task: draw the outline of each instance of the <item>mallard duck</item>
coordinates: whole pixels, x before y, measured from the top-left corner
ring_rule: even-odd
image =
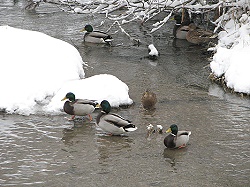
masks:
[[[153,110],[155,107],[155,103],[156,105],[157,99],[156,94],[148,89],[142,94],[141,100],[142,104],[144,108],[144,109],[149,110]]]
[[[71,92],[70,92],[66,94],[66,96],[61,100],[63,101],[67,99],[68,99],[64,104],[63,108],[66,113],[72,115],[72,117],[68,120],[74,120],[75,116],[84,116],[88,115],[90,120],[91,121],[92,121],[92,117],[90,114],[96,109],[94,108],[98,106],[98,104],[97,102],[93,100],[83,99],[75,99],[75,95]]]
[[[118,135],[128,132],[134,131],[138,128],[133,125],[131,121],[125,119],[117,114],[113,113],[110,113],[111,109],[110,103],[106,100],[103,100],[100,105],[102,109],[102,110],[99,114],[96,119],[97,125],[104,131],[110,134],[111,135]]]
[[[86,42],[93,43],[106,44],[104,43],[111,45],[112,37],[108,34],[104,32],[100,31],[94,31],[92,26],[88,24],[89,25],[87,25],[80,31],[87,31],[84,36],[84,41]]]
[[[186,36],[187,41],[191,43],[199,45],[204,43],[208,43],[210,41],[217,36],[211,31],[207,31],[200,28],[196,28],[198,27],[193,23],[190,23],[189,26],[189,30]]]
[[[173,29],[173,34],[175,38],[180,39],[185,39],[186,41],[186,36],[189,30],[188,24],[189,25],[191,23],[188,12],[185,10],[184,9],[182,15],[178,14],[174,15],[174,20],[176,21],[175,25]]]
[[[171,132],[172,133],[165,137],[164,141],[164,145],[168,148],[180,148],[185,147],[189,140],[189,136],[191,135],[191,131],[178,131],[178,127],[176,124],[172,124],[169,129],[166,131],[167,133]]]

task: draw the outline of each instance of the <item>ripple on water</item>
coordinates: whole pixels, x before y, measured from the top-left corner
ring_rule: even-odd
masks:
[[[50,166],[50,162],[54,162],[54,158],[56,153],[55,147],[50,147],[50,142],[60,141],[60,138],[55,130],[54,126],[48,126],[48,124],[34,120],[27,120],[26,121],[24,117],[23,121],[7,120],[0,120],[0,126],[1,124],[0,133],[0,153],[1,151],[0,163],[2,176],[1,180],[1,184],[7,185],[34,184],[41,184],[45,182],[37,180],[34,182],[28,181],[33,177],[39,174],[47,175],[53,171]]]

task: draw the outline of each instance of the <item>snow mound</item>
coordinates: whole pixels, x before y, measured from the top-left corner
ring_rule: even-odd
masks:
[[[66,81],[84,78],[84,72],[82,66],[83,62],[79,53],[72,45],[39,32],[19,29],[6,26],[0,26],[0,49],[1,53],[0,58],[0,83],[1,87],[0,98],[0,108],[5,110],[10,113],[28,114],[33,113],[30,109],[38,103],[45,104],[49,101],[46,98],[53,95],[62,85]]]

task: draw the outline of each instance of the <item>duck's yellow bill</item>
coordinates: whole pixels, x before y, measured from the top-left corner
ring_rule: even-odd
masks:
[[[94,107],[97,108],[101,108],[100,104],[99,103]]]
[[[169,128],[166,132],[166,133],[170,133],[171,132],[171,128]]]
[[[67,99],[66,96],[60,101],[63,101]]]
[[[84,27],[83,29],[80,30],[80,32],[86,31]]]

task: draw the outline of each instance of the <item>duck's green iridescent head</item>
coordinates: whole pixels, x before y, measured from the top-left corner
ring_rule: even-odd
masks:
[[[181,24],[182,18],[183,17],[179,14],[175,14],[177,15],[174,15],[174,20],[176,20],[176,24]]]
[[[107,113],[109,113],[111,111],[111,107],[110,103],[106,100],[103,100],[100,105],[101,105],[102,110]]]
[[[87,24],[86,26],[85,24],[84,30],[86,30],[88,32],[92,32],[93,31],[93,27],[89,24]]]
[[[75,101],[75,96],[72,92],[68,92],[66,95],[61,101],[68,99],[71,101]]]
[[[166,131],[167,133],[171,132],[172,134],[177,135],[178,130],[178,126],[176,124],[172,124],[168,130]]]
[[[81,30],[79,31],[81,32],[85,31],[89,32],[93,32],[93,27],[89,24],[85,25],[85,27]]]

